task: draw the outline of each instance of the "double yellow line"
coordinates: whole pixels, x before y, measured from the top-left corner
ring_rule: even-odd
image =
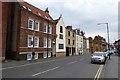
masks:
[[[94,80],[98,80],[100,77],[102,70],[104,66],[105,65],[100,65],[100,66],[94,78]]]

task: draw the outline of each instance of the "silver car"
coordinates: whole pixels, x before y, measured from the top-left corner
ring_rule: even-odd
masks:
[[[105,65],[106,60],[106,56],[104,52],[95,52],[95,53],[91,55],[91,63],[96,62],[100,63],[104,63]]]

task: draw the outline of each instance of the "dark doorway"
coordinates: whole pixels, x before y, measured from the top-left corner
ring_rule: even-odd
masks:
[[[66,56],[69,56],[69,47],[66,47]]]
[[[76,48],[72,47],[72,55],[75,55],[75,49]]]

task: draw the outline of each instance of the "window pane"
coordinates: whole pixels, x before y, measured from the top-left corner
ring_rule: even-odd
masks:
[[[74,38],[74,34],[73,32],[73,36]]]
[[[63,39],[63,35],[61,34],[59,34],[59,39]]]
[[[51,48],[51,39],[48,39],[48,48]]]
[[[48,27],[48,33],[51,34],[52,32],[52,26],[50,24]]]
[[[44,32],[48,33],[47,32],[47,24],[44,24]]]
[[[33,24],[34,24],[33,20],[29,19],[28,26],[29,29],[33,29]]]
[[[43,44],[45,49],[46,47],[47,49],[47,38],[44,38]]]
[[[59,49],[64,49],[64,44],[59,44]]]
[[[32,47],[33,45],[33,37],[32,36],[28,36],[28,47]]]
[[[70,31],[68,31],[68,36],[70,36]]]
[[[34,47],[39,47],[39,39],[40,38],[36,37],[34,39]]]
[[[50,33],[50,26],[48,26],[48,33]]]
[[[73,41],[73,46],[74,44],[74,39]]]
[[[70,44],[70,39],[68,39],[68,44]]]
[[[63,29],[61,25],[60,28],[60,33],[63,33]]]
[[[39,31],[39,22],[37,20],[35,23],[35,30]]]

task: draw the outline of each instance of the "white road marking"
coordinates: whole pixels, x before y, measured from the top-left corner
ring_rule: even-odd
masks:
[[[50,69],[49,69],[45,71],[40,72],[32,75],[33,77],[44,73],[54,70],[60,67],[61,66],[57,66],[57,67]]]
[[[70,59],[69,58],[65,58],[63,59],[59,59],[46,61],[33,63],[30,64],[26,64],[15,66],[8,67],[4,68],[0,68],[0,71],[3,70],[9,69],[22,67],[29,66],[31,65],[44,63],[57,61],[66,59]],[[85,58],[84,58],[82,59],[87,59]],[[81,58],[80,60],[82,60]],[[88,58],[88,57],[87,56],[87,58]]]
[[[94,78],[94,80],[96,79],[101,67],[101,64]]]
[[[98,75],[98,80],[100,78],[101,72],[103,68],[103,65],[101,65],[101,69]]]
[[[57,61],[66,59],[68,58],[63,58],[65,59],[59,59],[46,61],[33,63],[29,64],[20,65],[16,66],[8,67],[4,68],[0,68],[0,71],[3,70],[15,68],[28,66],[31,65],[44,63]]]
[[[94,80],[98,79],[97,80],[100,78],[100,75],[104,65],[100,65],[100,66],[94,78]]]
[[[78,61],[74,61],[67,64],[72,64],[77,62]]]

